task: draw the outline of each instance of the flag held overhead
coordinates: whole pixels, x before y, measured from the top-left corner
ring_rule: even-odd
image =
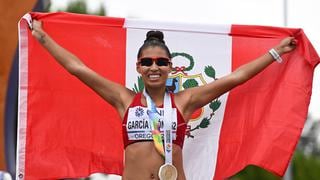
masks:
[[[202,85],[216,80],[269,50],[286,36],[294,36],[299,42],[295,51],[282,57],[283,63],[274,63],[252,79],[213,101],[195,113],[189,125],[183,148],[184,166],[187,179],[223,179],[233,175],[252,163],[279,175],[283,175],[298,141],[306,118],[311,95],[312,80],[314,67],[319,63],[319,57],[308,39],[301,29],[296,29],[260,26],[230,25],[205,25],[159,22],[63,13],[30,13],[31,17],[42,21],[46,30],[58,43],[75,54],[99,74],[130,89],[138,90],[142,87],[138,73],[135,71],[137,50],[142,43],[147,31],[151,29],[159,29],[166,35],[166,43],[174,55],[172,61],[177,70],[170,75],[172,89],[179,90]],[[19,95],[18,160],[17,175],[19,179],[39,179],[84,177],[96,172],[121,175],[123,170],[123,146],[120,119],[115,110],[92,91],[60,66],[51,57],[32,36],[25,19],[19,22],[19,43],[20,53],[19,78]]]

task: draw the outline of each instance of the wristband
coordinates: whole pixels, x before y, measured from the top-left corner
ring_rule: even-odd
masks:
[[[273,57],[273,59],[279,63],[283,62],[282,61],[282,58],[281,57],[274,48],[273,48],[269,50],[269,54]]]

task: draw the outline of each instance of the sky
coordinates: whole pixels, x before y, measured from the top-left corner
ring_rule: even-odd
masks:
[[[320,24],[317,17],[320,17],[320,0],[229,0],[142,0],[86,0],[89,11],[93,11],[102,4],[105,6],[107,15],[114,17],[135,18],[140,19],[160,21],[167,21],[193,23],[210,24],[243,24],[275,26],[285,27],[302,28],[316,49],[320,54]],[[312,119],[316,120],[320,120],[320,65],[315,70],[311,102],[309,107],[309,111]],[[52,6],[51,10],[63,9],[70,0],[51,0]],[[287,4],[285,11],[284,4]]]

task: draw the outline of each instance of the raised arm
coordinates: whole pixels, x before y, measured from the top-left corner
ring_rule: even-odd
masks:
[[[117,109],[122,119],[126,109],[129,105],[134,96],[134,92],[128,89],[121,85],[106,79],[89,68],[77,57],[62,47],[53,40],[42,28],[42,22],[35,20],[33,20],[33,25],[32,34],[41,44],[56,60],[60,64],[70,73],[75,76],[92,89],[99,95],[109,103]]]
[[[275,61],[274,57],[268,52],[256,59],[240,67],[230,74],[210,83],[203,86],[188,89],[177,94],[176,101],[180,105],[180,109],[184,115],[187,119],[195,110],[207,104],[221,95],[235,87],[247,81],[256,75],[263,70],[269,65]],[[291,51],[295,48],[296,41],[293,37],[289,37],[282,40],[277,46],[273,48],[280,56]]]

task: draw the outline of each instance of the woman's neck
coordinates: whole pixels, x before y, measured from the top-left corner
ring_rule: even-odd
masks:
[[[154,102],[156,106],[159,106],[163,104],[163,101],[165,93],[165,87],[163,88],[146,88],[146,90],[148,94]]]

